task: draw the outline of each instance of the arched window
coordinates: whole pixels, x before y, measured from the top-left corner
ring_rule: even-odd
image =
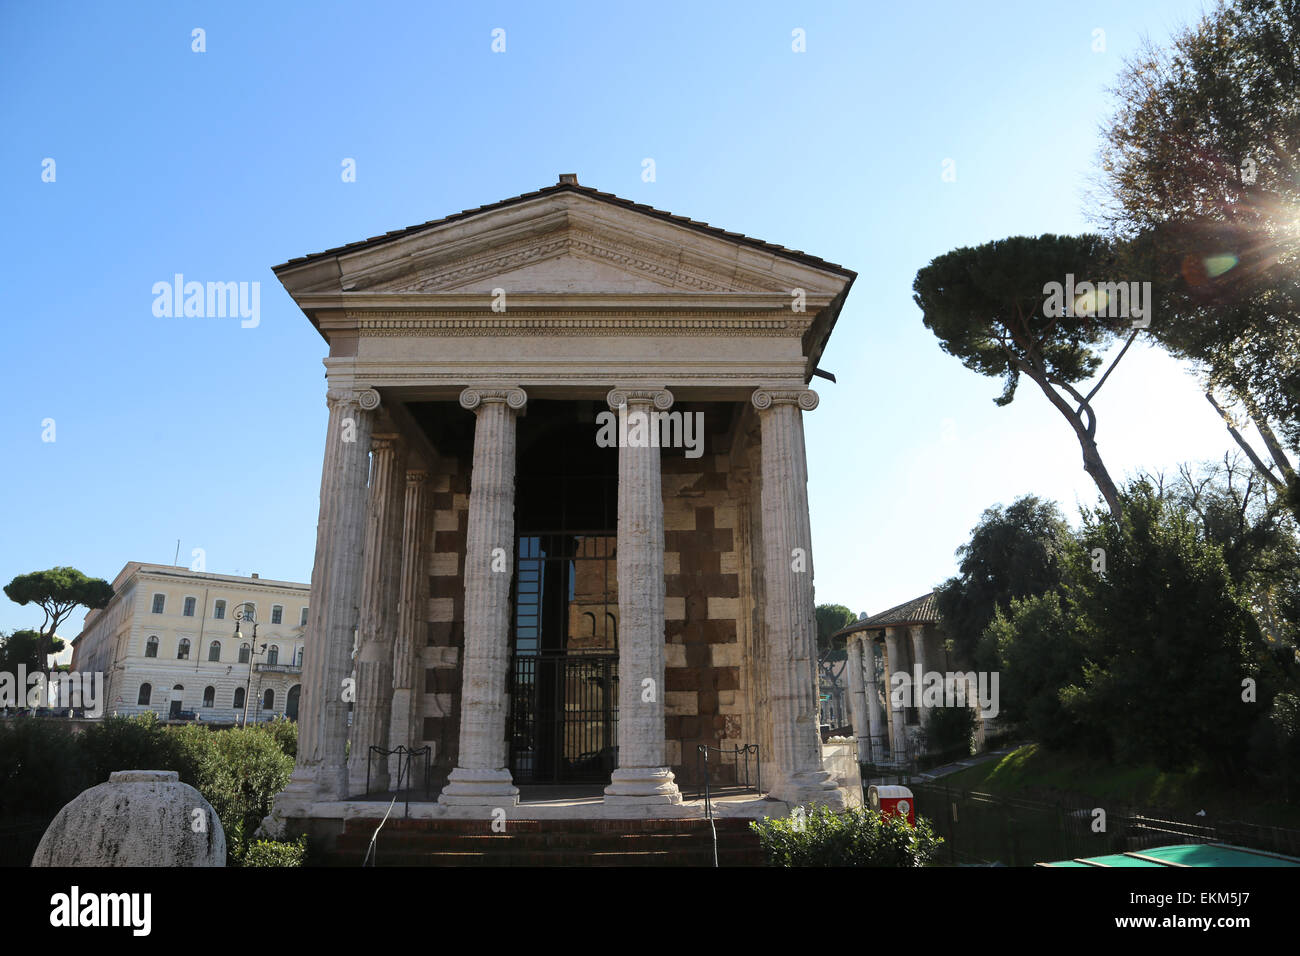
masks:
[[[232,705],[235,710],[243,710],[245,703],[245,688],[240,687],[235,689]]]
[[[221,620],[225,618],[227,603],[224,599],[217,599],[214,605],[214,619]]]
[[[145,654],[146,658],[156,658],[158,655],[159,640],[157,636],[150,636],[147,640]]]
[[[215,704],[215,688],[212,686],[207,686],[204,691],[202,701],[202,706],[206,708],[212,708]]]
[[[238,661],[240,663],[249,663],[250,647],[249,643],[242,643],[240,647]]]
[[[215,662],[220,661],[221,649],[220,642],[213,640],[210,645],[208,661]]]
[[[183,638],[178,642],[177,659],[180,660],[184,660],[189,658],[190,648],[191,644],[189,638]]]
[[[278,656],[279,650],[278,645],[271,645],[268,651],[266,664],[271,665],[276,665],[278,662]]]
[[[138,705],[149,705],[151,700],[151,684],[146,682],[141,684],[138,696]]]
[[[274,710],[274,690],[269,689],[265,691],[263,699],[262,710]]]

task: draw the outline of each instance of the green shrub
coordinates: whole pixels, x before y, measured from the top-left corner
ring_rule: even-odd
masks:
[[[769,865],[787,867],[820,866],[860,866],[909,867],[924,866],[934,858],[943,840],[934,833],[928,821],[919,818],[915,827],[897,815],[885,816],[865,808],[856,808],[837,813],[819,805],[808,814],[797,808],[789,817],[754,821],[749,825],[758,835]]]
[[[245,836],[253,833],[270,810],[274,796],[288,784],[295,760],[284,753],[274,736],[256,727],[223,730],[209,735],[211,746],[203,753],[196,786],[217,812],[225,832],[228,850],[234,860],[239,858]]]
[[[0,820],[12,822],[18,819],[50,821],[63,806],[83,790],[97,782],[90,779],[81,760],[78,738],[66,728],[46,719],[25,717],[0,722]]]
[[[298,731],[297,722],[283,717],[277,717],[271,721],[253,725],[265,732],[270,734],[282,751],[289,757],[296,758]]]
[[[306,836],[301,836],[294,842],[266,840],[258,840],[248,845],[243,855],[239,860],[239,865],[247,867],[303,867],[307,851]]]
[[[112,716],[86,729],[81,741],[83,757],[91,779],[91,785],[107,782],[111,773],[123,770],[175,770],[183,782],[195,785],[198,775],[198,769],[191,754],[187,752],[181,741],[162,724],[152,711],[132,717]]]

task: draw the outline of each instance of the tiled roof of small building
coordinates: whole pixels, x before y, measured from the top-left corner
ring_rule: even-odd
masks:
[[[938,612],[935,593],[933,591],[862,620],[856,621],[839,631],[835,636],[845,635],[864,630],[869,630],[892,626],[916,624],[935,624],[942,621]]]
[[[279,266],[274,267],[275,271],[323,257],[356,250],[362,247],[394,240],[412,233],[552,194],[570,191],[687,227],[765,250],[818,267],[855,277],[856,273],[842,266],[803,252],[726,230],[629,200],[579,184],[566,175],[558,184],[486,205],[466,210],[444,217],[329,249],[316,253],[291,259]]]

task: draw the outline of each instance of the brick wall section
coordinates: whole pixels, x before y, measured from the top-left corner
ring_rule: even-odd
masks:
[[[728,488],[726,455],[710,455],[693,461],[670,449],[663,456],[665,504],[665,640],[666,644],[665,693],[667,759],[681,785],[694,787],[699,781],[697,746],[730,747],[748,742],[740,680],[740,645],[736,639],[740,595],[734,527],[738,510]],[[724,768],[714,767],[713,779],[727,780],[730,763]]]
[[[432,531],[429,543],[427,635],[425,645],[420,651],[425,666],[421,700],[421,711],[424,743],[433,746],[435,767],[447,769],[453,768],[458,754],[464,634],[464,559],[467,538],[469,469],[452,460],[444,473],[432,475]]]

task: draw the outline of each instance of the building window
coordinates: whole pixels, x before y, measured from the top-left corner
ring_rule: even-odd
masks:
[[[227,602],[223,599],[219,599],[215,601],[213,614],[214,619],[221,620],[225,618]]]
[[[196,602],[196,598],[188,596],[184,598],[183,611],[183,616],[190,617],[195,616]]]
[[[147,640],[145,654],[146,658],[154,658],[158,657],[159,640],[157,636],[150,636]]]
[[[220,662],[221,648],[220,642],[213,640],[210,645],[208,661],[213,662]]]
[[[191,642],[188,638],[183,638],[178,642],[177,659],[180,660],[185,660],[189,658]]]
[[[242,643],[240,647],[238,661],[240,663],[248,663],[250,654],[250,645],[247,643]]]
[[[264,710],[274,710],[274,690],[269,689],[264,693],[262,708]]]
[[[266,661],[267,665],[274,665],[278,664],[278,654],[279,650],[278,645],[272,645],[269,650]]]
[[[165,603],[165,595],[160,593],[153,594],[152,603],[152,614],[160,614],[164,613]]]
[[[271,615],[271,625],[278,625],[282,624],[283,614],[283,606],[279,605],[273,605]]]
[[[303,649],[300,645],[295,651],[294,664],[297,667],[301,668],[303,661]]]
[[[149,705],[151,700],[151,684],[145,682],[140,687],[138,697],[138,705]]]
[[[233,699],[232,707],[238,711],[244,708],[245,700],[245,688],[241,687],[235,689]]]
[[[300,627],[304,627],[307,625],[308,611],[309,609],[306,607],[302,607],[300,615]]]
[[[212,686],[207,686],[204,691],[202,701],[202,706],[206,708],[212,708],[215,704],[215,688]]]

